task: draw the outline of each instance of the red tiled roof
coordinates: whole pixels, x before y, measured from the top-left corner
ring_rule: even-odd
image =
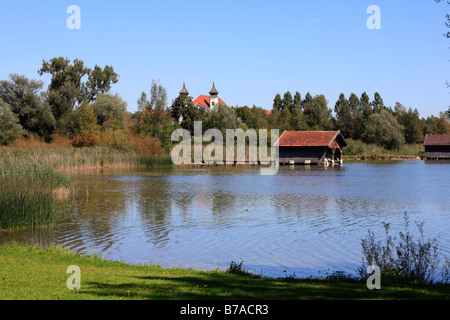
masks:
[[[271,115],[271,112],[268,110],[264,110],[265,114],[267,115]]]
[[[210,108],[210,96],[204,95],[200,95],[193,101],[193,105],[199,104],[205,107],[206,108]],[[224,101],[222,99],[218,98],[220,104],[222,104],[226,105]]]
[[[427,134],[425,140],[424,145],[429,146],[450,146],[450,135],[442,134]]]
[[[289,147],[305,147],[303,146],[321,147],[330,146],[335,139],[341,135],[343,144],[342,147],[344,147],[347,145],[340,131],[320,131],[316,132],[306,131],[300,131],[296,132],[292,131],[285,131],[274,146]]]

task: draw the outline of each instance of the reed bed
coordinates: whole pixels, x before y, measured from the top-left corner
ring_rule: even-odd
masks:
[[[55,190],[70,189],[71,183],[69,178],[47,166],[17,162],[10,162],[2,159],[0,169],[0,229],[7,229],[43,225],[48,224],[52,222],[59,207],[59,202],[55,195]]]
[[[7,229],[48,224],[52,222],[61,202],[61,198],[70,190],[71,179],[63,173],[73,170],[139,166],[160,167],[168,167],[173,165],[169,156],[150,157],[131,150],[125,151],[116,149],[112,147],[99,146],[86,148],[41,146],[34,148],[15,147],[11,148],[0,148],[0,229]]]

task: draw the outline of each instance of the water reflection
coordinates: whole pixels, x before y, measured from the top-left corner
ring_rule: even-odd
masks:
[[[370,228],[383,236],[381,221],[391,222],[393,234],[403,227],[402,220],[403,213],[406,209],[413,220],[425,220],[425,233],[430,237],[437,237],[445,255],[450,256],[450,245],[447,233],[450,220],[448,165],[417,162],[346,163],[343,167],[318,168],[314,167],[283,167],[276,176],[260,176],[258,167],[212,167],[197,169],[110,171],[74,176],[77,186],[77,192],[57,224],[51,227],[0,233],[0,242],[24,242],[42,245],[58,244],[86,253],[96,252],[106,258],[135,264],[150,263],[162,265],[211,269],[219,267],[226,268],[231,261],[244,261],[244,265],[256,272],[271,276],[284,276],[283,270],[300,275],[314,275],[329,269],[354,273],[361,262],[360,242]]]

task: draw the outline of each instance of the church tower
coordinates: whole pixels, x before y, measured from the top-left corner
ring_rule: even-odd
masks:
[[[215,87],[214,80],[213,82],[213,86],[209,93],[210,95],[210,109],[213,110],[217,108],[218,108],[219,102],[218,93],[219,95],[219,93]]]
[[[183,87],[181,91],[180,90],[179,94],[182,95],[188,96],[189,94],[189,93],[186,88],[185,83],[183,80]]]

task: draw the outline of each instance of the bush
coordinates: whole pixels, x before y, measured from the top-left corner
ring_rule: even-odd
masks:
[[[405,227],[405,232],[399,232],[399,242],[395,243],[396,238],[393,238],[389,233],[390,224],[384,223],[386,238],[384,246],[380,241],[376,241],[374,233],[369,231],[368,236],[362,240],[363,256],[363,264],[358,271],[362,278],[368,276],[366,272],[368,267],[373,265],[377,265],[382,273],[383,277],[391,281],[398,282],[413,282],[426,283],[430,284],[436,282],[448,283],[450,279],[449,272],[450,262],[447,258],[442,268],[441,281],[437,281],[439,275],[436,271],[440,265],[440,261],[439,250],[436,239],[424,239],[423,230],[423,223],[416,223],[420,236],[416,241],[409,231],[409,219],[406,211],[404,215]]]
[[[164,151],[159,140],[150,136],[146,136],[142,135],[143,136],[131,136],[130,141],[133,146],[134,150],[140,155],[148,157],[159,157],[163,155]]]
[[[243,268],[243,262],[241,262],[238,264],[234,261],[233,260],[230,264],[230,266],[226,271],[226,273],[230,274],[241,275],[251,275],[251,273],[247,270]]]
[[[91,147],[96,145],[97,138],[95,134],[91,131],[84,131],[79,134],[76,135],[72,141],[72,146],[75,147]]]

